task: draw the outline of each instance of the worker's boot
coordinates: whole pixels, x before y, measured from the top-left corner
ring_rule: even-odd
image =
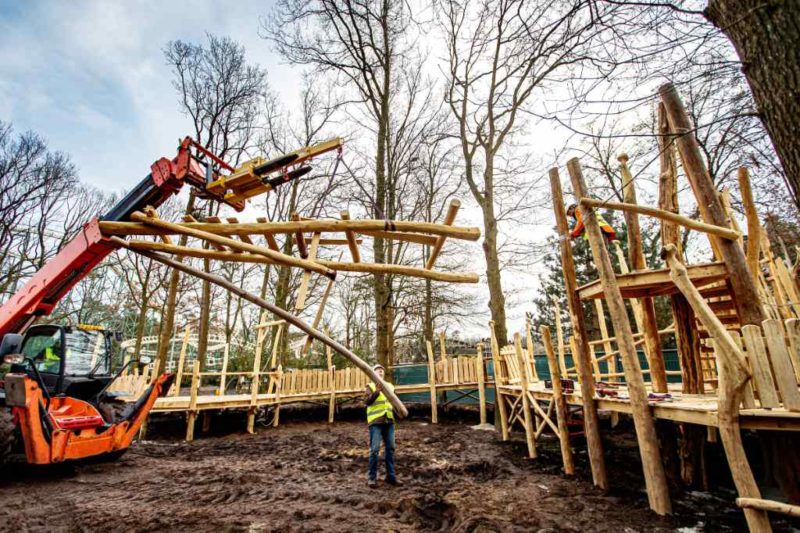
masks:
[[[377,481],[374,479],[369,479],[368,482],[368,487],[373,488],[377,487]]]
[[[387,484],[394,486],[402,486],[403,484],[401,481],[396,478],[388,478],[385,480]]]

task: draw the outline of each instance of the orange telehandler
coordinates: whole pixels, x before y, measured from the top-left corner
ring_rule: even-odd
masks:
[[[49,314],[61,298],[105,257],[119,247],[100,233],[99,218],[93,218],[67,245],[0,308],[0,364],[10,365],[10,370],[0,382],[0,464],[19,449],[30,464],[47,464],[98,456],[117,457],[126,451],[158,397],[167,393],[174,379],[170,373],[157,376],[140,398],[125,401],[109,390],[112,384],[130,366],[149,362],[143,358],[135,359],[112,375],[111,364],[113,333],[94,326],[33,325],[36,319]],[[149,206],[158,207],[188,182],[197,196],[228,204],[241,212],[247,199],[267,192],[310,171],[303,163],[317,155],[334,150],[341,152],[342,140],[337,138],[267,160],[258,157],[234,169],[188,136],[180,144],[175,159],[161,158],[152,165],[150,174],[104,215],[101,220],[124,221],[134,212]]]

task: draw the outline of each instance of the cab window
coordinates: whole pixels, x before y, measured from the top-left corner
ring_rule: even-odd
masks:
[[[61,363],[60,355],[61,353],[61,331],[57,327],[51,330],[43,329],[39,329],[33,334],[27,335],[21,351],[24,356],[33,359],[37,368],[41,372],[56,374],[60,373]]]
[[[66,332],[66,350],[65,355],[67,375],[83,376],[87,375],[97,366],[97,374],[109,374],[109,361],[107,356],[106,341],[105,335],[101,331],[74,329]]]

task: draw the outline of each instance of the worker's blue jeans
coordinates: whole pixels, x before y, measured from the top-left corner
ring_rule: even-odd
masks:
[[[393,423],[378,423],[369,426],[370,447],[369,460],[369,480],[376,480],[377,476],[381,443],[384,442],[385,451],[386,477],[389,481],[396,479],[394,459],[395,443]]]

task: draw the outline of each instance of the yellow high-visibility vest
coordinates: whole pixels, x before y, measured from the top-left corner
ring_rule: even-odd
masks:
[[[372,404],[367,406],[367,422],[370,424],[385,415],[388,420],[393,421],[393,409],[391,404],[381,391]],[[393,385],[386,383],[385,385],[389,391],[394,391]],[[374,393],[377,386],[373,383],[369,383],[370,388]]]

